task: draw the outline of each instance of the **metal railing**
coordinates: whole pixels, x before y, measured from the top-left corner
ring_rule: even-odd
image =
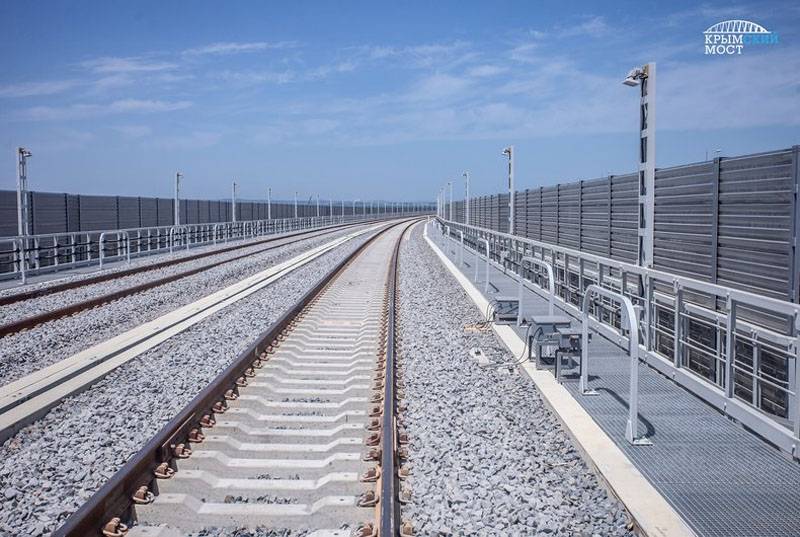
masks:
[[[190,248],[237,240],[359,221],[370,221],[406,215],[395,213],[391,214],[377,214],[295,218],[138,228],[56,233],[6,237],[0,237],[0,280],[18,279],[23,284],[33,275],[95,265],[100,269],[107,268],[109,263],[123,260],[129,263],[132,258]]]
[[[638,387],[639,374],[638,367],[639,332],[636,328],[637,320],[637,315],[632,303],[628,297],[595,284],[591,284],[586,289],[582,300],[581,317],[582,332],[580,380],[579,390],[582,395],[596,395],[599,393],[589,388],[589,329],[591,320],[590,313],[590,306],[597,303],[597,298],[604,298],[608,301],[619,305],[621,315],[622,327],[627,327],[628,340],[627,345],[627,351],[630,363],[628,417],[626,425],[625,438],[631,445],[652,445],[651,441],[645,437],[638,435],[638,424],[639,420],[638,403],[639,392]]]
[[[526,238],[450,221],[441,221],[440,232],[448,224],[452,240],[464,233],[464,244],[516,278],[523,273],[522,258],[537,258],[552,265],[558,308],[579,319],[583,297],[591,284],[626,297],[635,309],[639,340],[638,357],[699,397],[795,457],[800,458],[800,399],[797,394],[800,371],[800,305],[736,289],[643,267]],[[619,303],[604,297],[598,303],[597,316],[591,319],[592,328],[612,340],[627,345],[629,339],[623,327]],[[546,292],[532,286],[532,290],[546,297]]]
[[[553,315],[554,311],[556,294],[555,293],[555,280],[552,266],[548,263],[530,256],[523,256],[520,261],[521,275],[519,279],[518,292],[518,309],[517,326],[521,326],[523,318],[524,298],[523,288],[526,278],[524,277],[525,263],[529,264],[532,268],[537,267],[539,271],[544,271],[547,279],[548,287],[548,292],[547,296],[548,304],[548,315]],[[539,272],[536,277],[541,278],[542,274]],[[462,245],[463,243],[463,235],[462,237]]]

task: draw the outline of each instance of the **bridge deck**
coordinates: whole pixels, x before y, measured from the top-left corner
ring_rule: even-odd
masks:
[[[639,362],[639,397],[640,427],[653,442],[653,446],[631,446],[624,437],[628,408],[630,362],[623,350],[596,334],[590,345],[590,386],[599,392],[599,396],[587,397],[579,395],[577,370],[564,370],[564,386],[700,537],[783,537],[800,534],[800,465],[647,365]],[[517,296],[518,282],[492,265],[490,269],[489,296]],[[547,314],[547,302],[538,295],[525,288],[524,314]],[[470,280],[474,280],[474,254],[465,250],[462,271]],[[484,263],[479,261],[478,289],[484,290]],[[456,244],[448,243],[447,255],[457,263]],[[525,329],[515,328],[523,338]],[[580,327],[580,322],[573,320],[573,327]]]

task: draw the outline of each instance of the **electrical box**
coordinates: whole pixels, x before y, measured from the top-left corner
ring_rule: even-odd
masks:
[[[496,324],[509,324],[516,323],[518,315],[519,305],[518,297],[512,297],[498,296],[494,298],[493,304],[494,308],[493,317],[493,322]]]
[[[536,315],[531,317],[531,323],[535,332],[536,329],[540,329],[544,337],[548,337],[557,332],[559,328],[569,329],[572,320],[569,317],[561,315]]]
[[[582,336],[582,330],[577,328],[568,327],[558,327],[556,331],[558,338],[558,346],[560,351],[567,353],[575,353],[579,354],[581,352]]]

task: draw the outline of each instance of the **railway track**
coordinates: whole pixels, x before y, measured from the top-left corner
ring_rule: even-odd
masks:
[[[22,302],[121,278],[195,261],[205,258],[264,244],[268,246],[232,257],[207,263],[173,274],[69,304],[47,311],[8,322],[0,325],[0,338],[29,329],[41,324],[56,320],[182,279],[214,268],[226,264],[264,253],[304,239],[320,237],[354,226],[363,226],[365,223],[350,223],[333,226],[320,230],[304,231],[228,247],[138,267],[111,272],[82,279],[64,282],[45,287],[0,297],[0,306]]]
[[[269,286],[273,283],[354,239],[377,231],[386,225],[379,224],[365,229],[359,229],[308,250],[219,290],[93,345],[65,358],[0,387],[0,443],[60,402],[65,398],[81,391],[112,371],[228,307]]]
[[[396,278],[400,241],[412,223],[405,222],[383,229],[347,258],[268,330],[173,419],[74,515],[53,535],[60,536],[171,536],[211,528],[266,527],[319,537],[411,534],[410,525],[401,525],[399,480],[406,472],[399,465],[407,438],[397,425],[402,385],[395,376],[394,333]]]

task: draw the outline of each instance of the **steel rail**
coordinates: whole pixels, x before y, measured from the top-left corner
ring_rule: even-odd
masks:
[[[136,498],[157,489],[158,476],[174,472],[175,461],[191,453],[190,444],[202,436],[201,427],[213,425],[216,413],[225,412],[227,401],[238,398],[239,387],[247,385],[247,379],[255,374],[254,370],[263,367],[263,360],[276,343],[294,324],[297,317],[363,252],[381,236],[396,226],[409,223],[405,220],[378,231],[333,268],[265,331],[221,373],[155,435],[80,508],[68,518],[64,524],[53,533],[53,537],[80,537],[108,535],[126,527],[126,522],[136,518],[135,508]],[[384,430],[394,431],[393,427]]]
[[[382,425],[381,483],[379,514],[379,537],[393,537],[399,535],[401,526],[399,467],[397,416],[398,412],[396,366],[395,330],[398,286],[399,256],[403,238],[412,225],[408,225],[401,234],[395,246],[390,263],[389,281],[387,285],[388,297],[386,357]]]
[[[244,244],[239,244],[179,258],[122,270],[114,272],[109,272],[87,278],[58,284],[4,296],[0,296],[0,306],[7,305],[64,291],[83,287],[127,276],[180,264],[215,255],[250,247],[273,242],[288,238],[292,238],[317,233],[321,235],[340,229],[365,224],[364,222],[356,222],[328,226],[321,228],[284,234],[263,239]]]
[[[0,325],[0,338],[32,328],[40,324],[53,321],[145,291],[197,274],[228,263],[273,250],[298,242],[294,240],[265,247],[258,250],[223,260],[214,262],[168,276],[75,303]],[[338,228],[315,233],[311,238],[323,236],[339,230]],[[264,242],[272,242],[287,238],[294,238],[298,235],[313,232],[304,232],[287,237],[274,238]],[[225,252],[214,252],[210,254],[200,254],[201,256],[212,255]],[[361,223],[353,225],[364,225]],[[168,266],[160,263],[159,265]]]

